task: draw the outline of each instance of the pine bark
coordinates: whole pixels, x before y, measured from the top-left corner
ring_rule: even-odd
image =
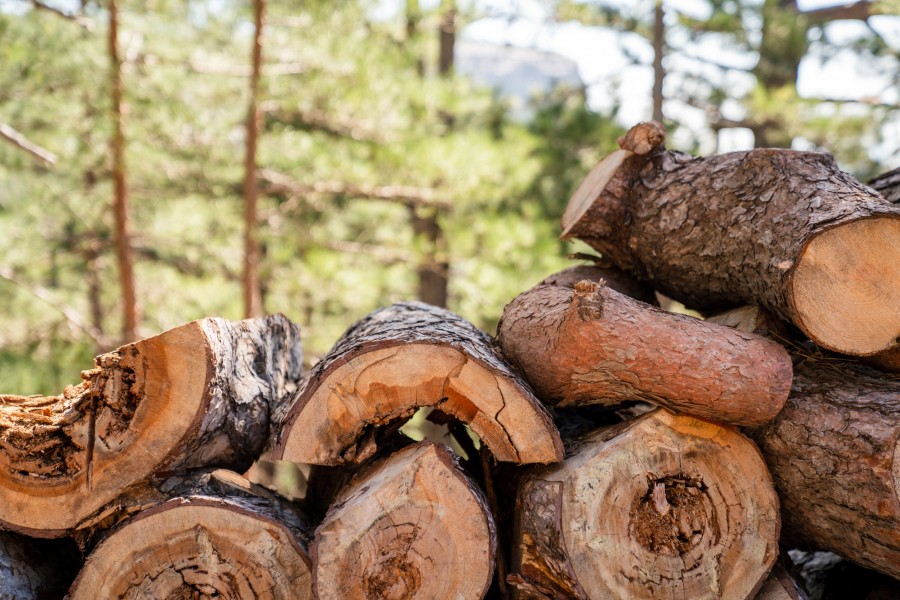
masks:
[[[377,463],[354,479],[339,495],[316,532],[311,551],[314,567],[314,594],[320,600],[410,599],[415,598],[481,600],[491,583],[497,542],[495,527],[486,500],[474,483],[465,476],[447,447],[424,441],[400,451]]]
[[[596,431],[579,441],[563,464],[537,469],[525,477],[518,491],[511,582],[519,589],[519,598],[629,599],[753,599],[777,558],[779,526],[778,501],[770,477],[755,445],[733,429],[689,417],[679,417],[661,409],[634,420]]]
[[[63,542],[31,539],[10,532],[0,531],[0,598],[12,600],[55,600],[64,596],[80,565],[80,558],[74,546],[68,547]]]
[[[277,417],[280,425],[273,440],[272,458],[310,464],[331,465],[363,462],[377,451],[376,432],[385,426],[409,419],[418,408],[431,407],[469,426],[491,450],[497,460],[521,463],[551,463],[562,458],[562,444],[549,416],[526,383],[502,359],[492,340],[469,322],[448,311],[414,301],[379,309],[350,327],[332,349],[305,377],[289,409]]]
[[[790,390],[791,362],[786,350],[764,338],[651,307],[594,282],[583,281],[573,289],[542,284],[522,294],[506,307],[498,329],[498,338],[506,357],[519,368],[542,399],[562,407],[589,404],[615,404],[631,400],[642,400],[682,412],[714,420],[743,425],[764,423],[779,412]]]
[[[819,356],[799,357],[790,398],[776,419],[752,433],[765,457],[781,499],[786,539],[794,543],[805,543],[834,552],[861,565],[900,579],[900,380],[852,363]]]
[[[311,599],[311,564],[307,551],[311,529],[307,519],[288,503],[232,472],[220,470],[199,475],[171,477],[159,486],[159,492],[165,499],[147,507],[109,533],[88,557],[68,596],[73,600],[104,598],[240,598]]]
[[[900,243],[900,209],[840,170],[828,154],[764,149],[699,158],[663,149],[664,132],[654,124],[639,124],[620,140],[621,149],[606,157],[578,188],[563,217],[564,237],[581,238],[617,266],[690,307],[713,313],[744,303],[757,304],[795,324],[819,345],[845,354],[870,355],[895,346],[900,335]]]
[[[95,358],[95,368],[82,374],[84,381],[55,397],[0,396],[0,488],[5,502],[0,503],[0,526],[40,537],[70,535],[118,511],[117,498],[130,489],[146,487],[150,481],[166,473],[207,466],[223,466],[243,471],[257,458],[268,438],[272,412],[288,402],[299,382],[302,359],[298,327],[280,315],[236,323],[214,318],[193,322]]]

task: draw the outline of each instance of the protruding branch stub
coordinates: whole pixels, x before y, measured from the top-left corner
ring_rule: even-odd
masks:
[[[644,155],[648,154],[655,149],[663,146],[666,138],[666,134],[664,126],[658,122],[653,121],[639,123],[631,128],[626,134],[617,138],[617,143],[621,149],[629,151],[639,155]]]

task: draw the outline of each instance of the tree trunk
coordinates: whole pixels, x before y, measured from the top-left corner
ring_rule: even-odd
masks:
[[[812,543],[815,547],[832,551],[866,567],[900,578],[900,417],[900,379],[888,377],[863,367],[834,359],[813,356],[798,359],[791,396],[783,410],[773,422],[760,428],[753,434],[763,452],[781,498],[787,541]]]
[[[73,530],[117,510],[116,499],[129,487],[142,485],[162,473],[206,466],[226,466],[242,471],[257,457],[269,435],[271,413],[286,404],[298,385],[302,360],[298,328],[281,315],[236,323],[212,318],[187,324],[95,358],[96,368],[82,374],[84,381],[55,397],[0,396],[0,489],[5,502],[0,503],[0,525],[37,537],[53,537],[72,534]]]
[[[442,0],[442,14],[439,32],[439,59],[438,70],[440,75],[445,76],[452,74],[454,64],[454,58],[456,31],[456,0]]]
[[[80,565],[80,558],[74,544],[58,541],[34,540],[9,532],[0,531],[0,598],[12,600],[55,600],[64,596]]]
[[[376,432],[382,426],[408,419],[418,408],[430,406],[472,428],[498,460],[520,463],[549,463],[562,459],[562,444],[548,414],[523,380],[503,361],[490,338],[467,321],[451,312],[420,303],[401,303],[375,311],[352,326],[321,361],[305,377],[302,386],[275,437],[272,459],[326,465],[362,462],[377,451]]]
[[[312,599],[310,563],[307,552],[309,526],[304,517],[287,502],[248,482],[235,473],[221,470],[199,476],[169,478],[161,488],[168,499],[142,511],[109,534],[87,558],[85,565],[71,589],[69,598],[73,600],[104,598],[243,598]]]
[[[137,339],[138,314],[134,273],[134,262],[130,228],[130,210],[126,180],[124,120],[123,105],[122,63],[118,50],[119,0],[109,0],[109,17],[108,50],[111,68],[111,104],[114,129],[111,143],[112,165],[114,188],[114,237],[122,298],[123,320],[123,342],[131,342]]]
[[[796,325],[821,346],[846,354],[869,355],[894,347],[900,334],[900,244],[900,209],[838,169],[830,155],[782,150],[756,150],[699,158],[663,149],[664,133],[652,124],[639,124],[620,140],[621,149],[603,159],[575,192],[563,216],[564,237],[582,239],[627,272],[654,285],[665,294],[700,310],[720,310],[742,303],[758,304]]]
[[[447,257],[447,241],[442,229],[438,220],[438,209],[428,209],[427,214],[423,209],[410,205],[411,222],[416,242],[422,255],[417,267],[418,285],[418,299],[428,304],[445,309],[448,303],[449,271],[450,267]]]
[[[778,556],[779,506],[769,474],[755,446],[735,430],[689,417],[679,417],[661,409],[634,420],[598,430],[580,441],[563,464],[538,469],[526,477],[519,488],[512,569],[517,575],[510,580],[522,590],[518,598],[631,599],[752,599]]]
[[[256,158],[260,123],[260,114],[258,108],[258,92],[262,61],[264,14],[265,0],[253,0],[255,32],[252,49],[252,66],[250,82],[250,98],[247,115],[246,130],[245,170],[243,187],[244,201],[244,244],[245,248],[243,278],[244,318],[258,317],[264,314],[259,276],[260,249],[259,242],[257,205],[258,201],[257,166]]]
[[[653,107],[652,116],[652,120],[662,124],[664,117],[662,111],[664,99],[663,90],[663,83],[665,76],[665,70],[663,64],[663,59],[665,51],[665,28],[663,0],[656,0],[654,15],[653,41],[654,57],[653,63],[654,79],[652,93]]]
[[[318,529],[311,550],[314,566],[314,596],[320,600],[409,599],[413,598],[479,600],[484,597],[492,579],[497,542],[494,524],[485,499],[479,489],[463,474],[449,448],[423,440],[375,464],[341,492]]]
[[[767,339],[650,307],[594,282],[584,281],[571,288],[542,285],[520,295],[505,308],[497,334],[504,353],[524,374],[541,398],[563,407],[584,404],[615,404],[631,400],[642,400],[682,412],[732,424],[763,424],[779,412],[790,391],[791,363],[787,351]]]

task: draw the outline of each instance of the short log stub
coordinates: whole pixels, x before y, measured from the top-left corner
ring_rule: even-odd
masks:
[[[83,382],[54,397],[0,396],[0,525],[37,537],[72,535],[74,529],[105,508],[129,487],[146,485],[157,474],[207,466],[226,466],[243,472],[259,454],[268,439],[271,412],[289,401],[299,382],[302,364],[299,328],[280,315],[237,322],[214,318],[193,322],[95,358],[96,368],[82,373]]]
[[[666,600],[694,599],[743,600],[754,597],[778,557],[779,518],[778,501],[768,472],[754,444],[733,429],[659,409],[634,420],[596,431],[575,444],[573,454],[562,464],[536,469],[522,480],[517,499],[511,581],[521,582],[528,597],[592,599],[620,598]]]
[[[631,400],[644,400],[676,411],[737,425],[761,424],[775,417],[790,392],[791,360],[783,347],[765,338],[651,307],[594,282],[584,281],[571,288],[543,284],[523,293],[506,306],[498,329],[498,339],[506,357],[521,370],[543,400],[565,407],[587,404],[616,404]]]
[[[234,472],[220,471],[184,479],[172,478],[162,487],[172,495],[170,500],[142,512],[110,533],[91,553],[69,593],[70,600],[94,600],[98,598],[142,599],[223,598],[259,598],[301,600],[312,598],[310,562],[307,552],[310,524],[287,503],[251,484]]]
[[[700,158],[664,149],[662,136],[654,135],[655,146],[641,154],[624,147],[602,160],[572,197],[563,218],[563,238],[581,238],[617,266],[692,308],[713,313],[741,304],[759,304],[782,319],[793,322],[820,346],[845,354],[870,355],[898,345],[900,328],[900,207],[841,171],[829,154],[773,149],[759,149]],[[629,134],[654,126],[639,123]]]
[[[385,424],[408,418],[420,407],[433,407],[469,426],[489,448],[497,460],[519,463],[552,463],[562,459],[562,443],[550,417],[526,383],[502,359],[489,336],[452,312],[418,302],[397,304],[377,310],[352,326],[321,361],[307,373],[292,407],[283,416],[273,442],[272,459],[323,465],[359,463],[376,453],[375,430]]]
[[[491,584],[497,542],[495,528],[486,500],[476,486],[463,474],[449,448],[423,440],[375,463],[341,492],[317,530],[311,550],[314,567],[314,593],[317,600],[481,600]]]

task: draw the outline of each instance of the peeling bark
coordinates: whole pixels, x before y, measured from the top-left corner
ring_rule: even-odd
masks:
[[[719,311],[743,303],[757,304],[800,327],[816,344],[845,354],[870,355],[895,346],[900,335],[900,253],[900,209],[839,169],[829,154],[763,149],[699,158],[664,149],[661,129],[653,124],[639,124],[621,140],[621,148],[607,157],[591,172],[573,196],[563,218],[563,237],[580,238],[621,268],[689,306],[706,311]]]
[[[355,478],[338,496],[316,533],[311,552],[314,565],[314,593],[317,600],[410,600],[414,598],[437,600],[481,600],[491,583],[497,542],[495,527],[485,498],[472,481],[465,476],[448,448],[424,441],[400,451],[377,463]]]
[[[517,498],[511,583],[520,590],[518,598],[597,599],[601,598],[723,600],[753,598],[778,556],[778,502],[772,482],[756,447],[735,430],[689,417],[679,417],[661,409],[634,420],[598,430],[579,441],[563,464],[534,469],[522,482]]]
[[[305,517],[285,501],[231,472],[221,470],[199,475],[170,477],[158,487],[163,500],[142,511],[107,535],[88,557],[68,596],[73,600],[104,598],[196,598],[200,597],[302,599],[312,598],[310,562],[307,552],[310,527]]]
[[[418,408],[430,406],[469,426],[491,450],[497,460],[521,463],[549,463],[562,459],[562,444],[550,418],[527,384],[506,364],[488,336],[457,315],[429,305],[415,302],[398,304],[375,311],[352,326],[321,361],[305,376],[299,392],[289,409],[278,416],[280,426],[273,440],[273,459],[325,465],[360,463],[375,453],[377,446],[375,435],[380,427],[411,417]]]
[[[268,438],[271,413],[288,402],[299,382],[302,359],[299,328],[280,315],[235,323],[213,318],[193,322],[95,358],[95,368],[82,374],[84,381],[55,397],[0,396],[0,487],[5,502],[0,503],[0,525],[42,538],[69,535],[117,509],[116,499],[127,491],[135,493],[163,474],[208,466],[224,466],[244,471],[259,454]]]
[[[786,539],[790,542],[810,543],[815,547],[832,551],[856,563],[900,579],[900,384],[900,380],[854,364],[826,357],[802,359],[798,358],[791,396],[776,420],[752,432],[765,457],[781,499]]]
[[[760,424],[775,417],[790,391],[791,365],[787,352],[772,341],[682,315],[672,314],[641,303],[597,283],[583,281],[573,289],[543,284],[520,295],[504,309],[497,336],[507,358],[522,370],[541,398],[562,407],[589,404],[611,405],[631,400],[647,401],[677,411],[733,424]]]

